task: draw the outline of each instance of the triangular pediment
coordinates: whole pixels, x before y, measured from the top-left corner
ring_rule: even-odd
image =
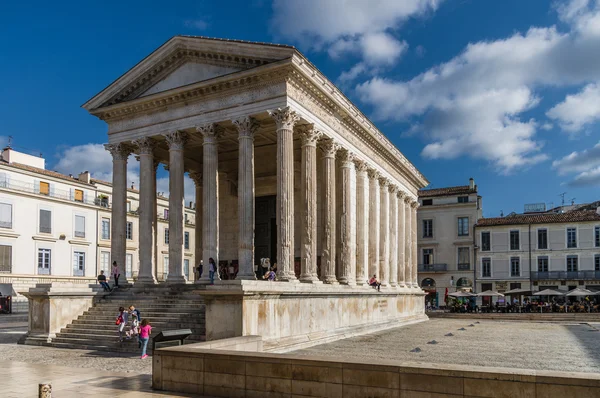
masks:
[[[240,67],[233,67],[225,65],[215,65],[193,62],[186,62],[164,78],[139,95],[138,97],[142,97],[173,89],[221,76],[244,70]]]
[[[144,59],[106,88],[83,105],[84,109],[92,110],[126,102],[139,98],[175,89],[181,87],[242,71],[290,58],[296,51],[293,47],[269,44],[188,36],[175,36]]]

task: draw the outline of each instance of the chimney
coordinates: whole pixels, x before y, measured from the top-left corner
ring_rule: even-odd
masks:
[[[475,185],[474,180],[475,179],[471,178],[469,180],[469,188],[470,190],[474,190],[475,189]]]
[[[193,203],[191,200],[189,203],[189,208],[192,209],[193,207]]]
[[[91,181],[91,176],[89,172],[90,171],[85,171],[81,173],[80,173],[78,177],[78,180],[89,184]]]

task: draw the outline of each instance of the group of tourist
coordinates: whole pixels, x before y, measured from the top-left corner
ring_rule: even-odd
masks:
[[[130,340],[136,336],[138,340],[138,347],[142,350],[141,355],[141,359],[147,358],[147,346],[151,332],[152,327],[147,319],[141,319],[140,311],[132,305],[130,305],[128,311],[123,307],[119,307],[119,311],[115,323],[118,327],[119,338],[119,342],[123,342],[124,340]],[[129,330],[125,331],[126,328],[129,324]]]

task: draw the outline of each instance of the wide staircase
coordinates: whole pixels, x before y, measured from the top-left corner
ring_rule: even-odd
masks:
[[[80,316],[60,332],[51,342],[44,345],[60,348],[71,348],[140,354],[137,337],[119,343],[118,332],[118,327],[115,323],[119,307],[123,306],[127,309],[131,304],[140,311],[142,319],[148,319],[152,327],[152,336],[164,330],[183,329],[191,329],[193,334],[185,340],[185,344],[205,341],[205,306],[202,296],[195,294],[184,288],[176,289],[169,287],[157,286],[141,290],[128,287],[117,289],[97,301],[93,307]],[[151,340],[147,346],[151,354]],[[130,329],[129,324],[125,327],[126,331]]]

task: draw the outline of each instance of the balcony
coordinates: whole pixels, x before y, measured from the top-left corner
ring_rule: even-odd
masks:
[[[35,185],[35,184],[11,178],[0,178],[0,188],[40,195],[42,196],[56,198],[91,205],[100,205],[99,201],[94,197],[90,198],[86,195],[82,197],[76,197],[74,191],[62,190],[51,188],[45,193],[40,187]]]
[[[535,280],[596,280],[600,279],[600,271],[576,271],[572,272],[562,271],[551,271],[547,272],[532,272],[532,279]]]
[[[418,264],[418,272],[443,272],[447,271],[447,264]]]

